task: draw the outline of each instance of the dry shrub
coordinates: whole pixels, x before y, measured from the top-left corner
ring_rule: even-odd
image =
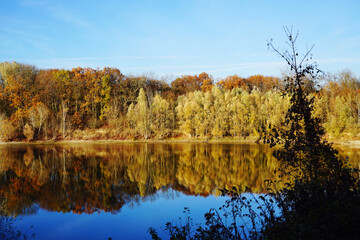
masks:
[[[28,141],[30,141],[34,139],[34,131],[32,127],[28,124],[27,123],[24,127],[23,132],[24,136],[26,137]]]
[[[96,129],[100,127],[101,125],[101,121],[99,120],[95,117],[91,117],[88,121],[87,124],[90,129]]]
[[[0,123],[0,138],[1,138],[6,141],[7,140],[13,140],[16,138],[17,134],[17,130],[16,128],[11,121],[7,119],[3,119]]]

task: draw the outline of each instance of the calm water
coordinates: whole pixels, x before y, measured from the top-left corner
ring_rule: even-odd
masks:
[[[265,193],[267,188],[264,179],[276,179],[274,172],[278,164],[267,146],[251,144],[138,144],[83,144],[61,145],[20,145],[0,146],[0,187],[1,215],[16,217],[15,225],[21,229],[36,234],[36,239],[109,239],[151,239],[146,230],[151,226],[158,228],[160,236],[167,221],[180,221],[178,217],[184,217],[183,208],[189,206],[194,222],[202,222],[204,213],[212,207],[220,207],[227,197],[221,197],[220,190],[236,187],[243,191],[247,185],[256,193]],[[343,149],[342,154],[348,155],[352,165],[359,166],[360,158],[360,150],[352,149]]]

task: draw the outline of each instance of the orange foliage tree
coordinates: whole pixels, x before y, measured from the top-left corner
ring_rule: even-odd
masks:
[[[186,75],[178,78],[171,83],[171,87],[173,92],[177,96],[185,94],[189,92],[197,91],[198,90],[207,91],[211,90],[211,89],[213,85],[213,77],[205,72],[204,72],[200,74],[192,76],[190,75]]]
[[[219,81],[218,84],[219,87],[226,90],[231,90],[235,88],[241,88],[245,90],[248,90],[248,84],[246,80],[247,79],[242,78],[235,74],[236,75],[229,76],[224,79]]]

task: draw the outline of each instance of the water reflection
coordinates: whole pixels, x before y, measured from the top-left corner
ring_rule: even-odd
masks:
[[[246,186],[251,188],[253,192],[259,193],[266,192],[267,186],[263,180],[270,179],[279,180],[274,172],[278,164],[268,147],[263,145],[235,144],[120,144],[104,145],[77,144],[73,145],[16,145],[0,147],[0,191],[1,211],[2,215],[11,216],[36,214],[38,207],[55,212],[91,213],[99,211],[116,213],[125,205],[135,205],[148,199],[158,198],[159,194],[165,195],[168,189],[172,189],[187,195],[199,196],[220,195],[220,189],[230,189],[234,187],[244,190]],[[340,149],[340,154],[349,156],[350,162],[355,166],[359,165],[360,149]]]
[[[188,195],[204,196],[221,194],[219,189],[230,189],[234,186],[244,190],[247,185],[255,192],[265,192],[267,187],[263,180],[277,178],[273,171],[277,168],[277,163],[267,146],[260,145],[222,144],[120,144],[104,145],[77,144],[73,145],[64,145],[40,146],[36,145],[10,146],[0,146],[0,177],[1,211],[3,215],[35,214],[38,208],[59,212],[90,213],[100,211],[116,213],[126,204],[136,204],[149,198],[158,197],[157,191],[166,192],[170,188]]]

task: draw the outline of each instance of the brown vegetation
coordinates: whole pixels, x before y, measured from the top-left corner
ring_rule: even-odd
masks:
[[[164,79],[157,79],[151,76],[125,76],[116,68],[93,69],[86,68],[38,70],[34,66],[17,63],[0,62],[0,139],[4,141],[39,140],[57,140],[136,139],[166,139],[181,136],[194,138],[217,139],[226,137],[238,139],[259,138],[268,127],[278,127],[289,105],[289,97],[282,95],[284,86],[282,79],[257,75],[244,78],[234,75],[220,80],[216,83],[211,75],[204,73],[192,76],[182,76],[169,83]],[[360,80],[347,70],[338,74],[325,76],[326,84],[320,89],[316,89],[313,82],[307,80],[305,89],[315,96],[314,115],[320,118],[329,138],[359,139],[360,129]]]

